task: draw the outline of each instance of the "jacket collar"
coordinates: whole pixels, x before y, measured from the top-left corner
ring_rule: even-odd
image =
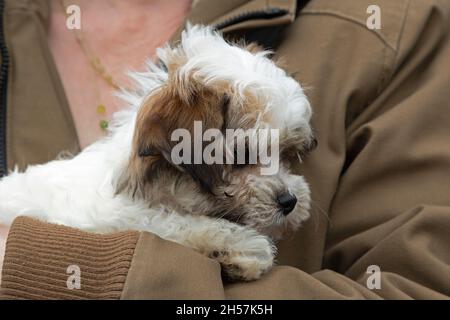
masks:
[[[194,0],[191,10],[186,19],[186,23],[182,25],[174,35],[170,42],[175,42],[179,40],[181,33],[187,22],[194,24],[213,25],[225,33],[240,30],[255,28],[284,25],[293,22],[295,19],[297,8],[297,0],[230,0],[226,1],[220,0]]]
[[[46,28],[48,26],[50,10],[50,0],[5,0],[5,11],[14,10],[27,11],[32,13],[40,19]]]
[[[193,0],[192,8],[187,17],[185,22],[173,36],[171,42],[178,41],[187,21],[193,24],[211,25],[216,27],[225,33],[240,30],[289,24],[295,19],[297,7],[297,0],[229,0],[225,1],[221,0]],[[32,10],[37,13],[40,19],[47,25],[49,13],[49,0],[11,0],[6,2],[9,7]]]

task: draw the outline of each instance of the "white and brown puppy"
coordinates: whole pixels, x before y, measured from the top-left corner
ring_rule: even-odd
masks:
[[[310,199],[308,186],[303,177],[290,173],[290,166],[314,144],[310,123],[311,109],[300,85],[267,57],[268,53],[228,43],[216,32],[209,28],[194,26],[186,29],[177,47],[166,46],[157,51],[158,63],[148,63],[148,71],[131,75],[137,82],[137,91],[120,93],[129,107],[115,114],[109,135],[90,146],[73,158],[56,160],[43,165],[30,166],[24,173],[14,171],[0,181],[0,223],[11,223],[16,216],[24,215],[93,232],[107,232],[132,229],[152,232],[164,238],[192,248],[220,262],[224,272],[230,279],[255,280],[273,266],[275,250],[273,243],[285,233],[296,229],[309,215]],[[273,175],[261,175],[261,164],[174,164],[170,153],[176,143],[170,139],[174,130],[182,128],[192,132],[195,121],[200,121],[204,131],[208,129],[278,129],[280,159],[279,170]]]

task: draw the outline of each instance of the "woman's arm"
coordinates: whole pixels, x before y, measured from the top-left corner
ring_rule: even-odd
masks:
[[[164,240],[152,234],[144,232],[129,231],[103,235],[84,232],[76,229],[54,224],[50,224],[26,217],[19,217],[13,223],[9,232],[8,241],[3,267],[3,277],[0,289],[0,299],[94,299],[147,298],[212,299],[224,298],[224,294],[219,263],[197,252],[173,242]]]

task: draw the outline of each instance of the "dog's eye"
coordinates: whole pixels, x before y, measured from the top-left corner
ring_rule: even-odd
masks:
[[[139,157],[143,158],[146,157],[152,156],[156,156],[160,154],[160,151],[156,148],[152,146],[147,146],[145,147],[140,149],[138,153]]]
[[[238,158],[238,152],[236,148],[234,151],[234,162],[233,167],[236,168],[243,168],[250,164],[250,154],[249,149],[247,146],[245,149],[245,155],[243,164],[242,161],[237,161],[241,159]]]

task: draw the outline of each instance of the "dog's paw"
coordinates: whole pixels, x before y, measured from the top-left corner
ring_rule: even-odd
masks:
[[[273,265],[276,249],[270,240],[266,236],[258,235],[244,241],[242,241],[237,244],[224,250],[212,251],[209,256],[220,263],[224,277],[229,280],[234,281],[238,280],[249,281],[258,279],[265,273],[270,270]]]

